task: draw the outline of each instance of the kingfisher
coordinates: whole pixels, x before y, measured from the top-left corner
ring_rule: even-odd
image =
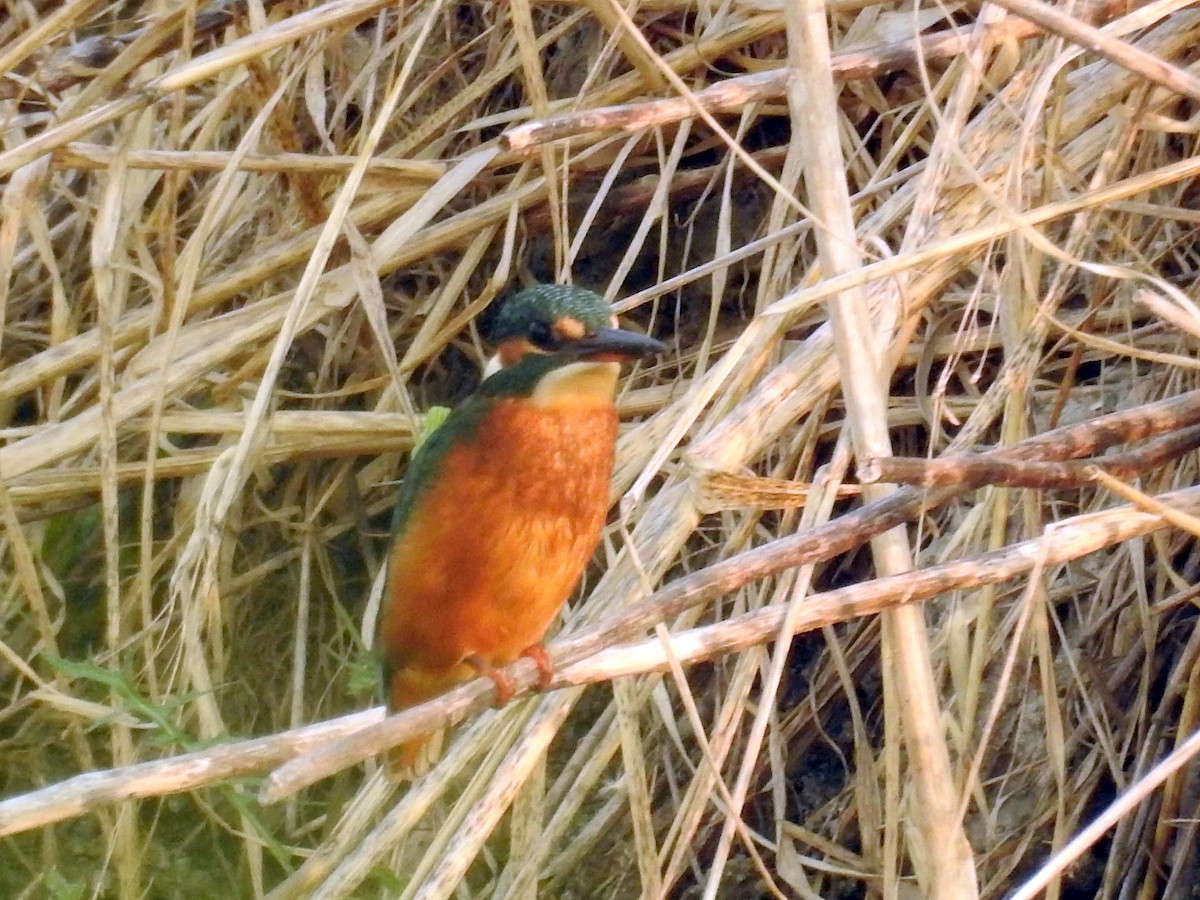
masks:
[[[420,704],[479,674],[494,680],[498,706],[512,697],[512,682],[499,668],[524,655],[536,661],[545,688],[553,671],[540,641],[577,584],[598,543],[608,510],[618,424],[614,398],[621,363],[655,355],[665,348],[658,340],[619,327],[609,304],[594,292],[573,286],[543,284],[521,291],[503,304],[491,333],[497,349],[479,388],[449,415],[415,452],[400,490],[395,512],[378,639],[390,712]],[[424,735],[389,752],[388,774],[399,780],[425,772],[440,751],[441,735]]]

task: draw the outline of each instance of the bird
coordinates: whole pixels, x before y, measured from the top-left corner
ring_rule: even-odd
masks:
[[[570,285],[539,284],[516,293],[501,306],[490,335],[497,348],[478,389],[450,413],[412,456],[396,502],[378,636],[387,705],[391,713],[425,702],[480,674],[494,680],[499,706],[512,697],[513,683],[499,668],[527,655],[537,663],[545,690],[553,670],[540,641],[575,588],[600,539],[607,513],[618,426],[614,397],[621,363],[653,356],[666,349],[657,339],[619,327],[609,304],[593,291]],[[385,767],[392,780],[406,780],[424,773],[440,754],[441,734],[423,735],[390,750]]]

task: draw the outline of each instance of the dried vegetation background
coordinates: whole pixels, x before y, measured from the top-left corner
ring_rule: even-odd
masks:
[[[1071,17],[1105,27],[1104,47],[1135,48],[1174,67],[1154,81],[994,7],[839,0],[828,11],[838,105],[814,130],[839,140],[844,163],[816,165],[790,124],[785,13],[775,0],[512,2],[118,3],[5,0],[0,17],[0,323],[0,691],[0,895],[8,897],[948,897],[1004,897],[1197,729],[1200,691],[1195,521],[1135,510],[1112,483],[966,490],[906,526],[916,567],[958,564],[916,613],[917,639],[874,611],[905,599],[874,584],[867,515],[848,543],[814,568],[752,571],[741,557],[860,507],[848,437],[862,410],[843,401],[847,378],[886,386],[886,426],[897,453],[933,457],[1005,447],[1052,428],[1185,393],[1195,385],[1200,10],[1183,3],[1074,4]],[[235,743],[228,769],[204,768],[214,742],[272,735],[375,705],[377,672],[368,644],[389,513],[423,409],[457,401],[477,382],[487,310],[515,284],[568,279],[617,297],[630,322],[670,342],[671,355],[627,381],[613,523],[562,632],[580,635],[660,587],[728,563],[716,599],[669,620],[659,636],[717,622],[770,622],[608,652],[611,667],[655,672],[569,688],[468,717],[442,767],[411,789],[392,788],[361,763],[272,805],[256,802],[259,777],[290,752]],[[1051,881],[1049,897],[1196,898],[1199,778],[1194,764],[1153,785]],[[869,302],[885,376],[840,371],[817,250],[852,240],[795,203],[845,180],[867,269],[834,282]],[[1124,479],[1151,496],[1193,485],[1196,457],[1180,453]],[[1088,513],[1109,509],[1091,546],[1052,550],[1049,535],[1071,541]],[[1028,563],[1003,571],[994,552],[1027,541]],[[713,654],[721,655],[668,672],[670,657]],[[187,766],[130,768],[188,752]],[[1168,497],[1168,510],[1196,510],[1187,491]],[[807,596],[857,584],[857,595]]]

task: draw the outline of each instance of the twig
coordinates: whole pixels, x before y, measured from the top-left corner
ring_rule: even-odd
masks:
[[[615,105],[565,114],[512,127],[500,136],[505,149],[522,152],[535,146],[589,132],[631,131],[678,122],[695,114],[695,108],[684,97]],[[872,78],[884,73],[910,68],[920,60],[929,61],[954,57],[980,38],[977,30],[955,28],[917,38],[889,43],[867,50],[835,54],[832,59],[834,78],[842,82]],[[755,102],[781,98],[786,91],[789,69],[782,68],[733,77],[695,93],[695,98],[706,111],[713,113],[736,112]],[[982,36],[986,40],[1024,39],[1042,33],[1042,27],[1029,21],[1011,20],[987,28]],[[1092,21],[1106,21],[1127,10],[1129,5],[1112,0],[1103,0],[1079,10],[1080,17]]]
[[[1019,577],[1035,566],[1040,557],[1045,564],[1061,564],[1131,538],[1172,524],[1165,515],[1139,511],[1133,504],[1082,515],[1057,523],[1042,536],[990,551],[898,576],[882,578],[813,595],[805,599],[792,636],[875,614],[907,604],[923,601],[950,591],[963,591]],[[777,639],[785,613],[782,606],[768,606],[724,621],[670,635],[670,654],[658,638],[635,644],[610,647],[558,672],[551,683],[552,689],[589,684],[652,671],[668,672],[672,657],[693,664]],[[1200,488],[1189,488],[1154,498],[1177,513],[1200,508]]]
[[[1161,784],[1191,761],[1200,751],[1200,731],[1197,731],[1116,799],[1094,820],[1056,853],[1011,896],[1010,900],[1032,900],[1056,878],[1066,871],[1081,855]]]
[[[165,759],[80,775],[37,791],[0,801],[0,838],[87,813],[100,806],[122,800],[174,794],[263,771],[301,754],[306,754],[275,771],[262,788],[262,802],[275,801],[414,734],[450,724],[494,699],[494,683],[480,678],[430,702],[385,719],[382,706],[267,737],[226,744]],[[1073,518],[1055,527],[1052,534],[966,559],[888,579],[880,579],[812,596],[804,603],[796,633],[865,616],[942,593],[1006,580],[1024,573],[1043,553],[1046,563],[1060,563],[1164,526],[1164,518],[1125,506]],[[771,606],[715,625],[694,629],[671,637],[671,654],[682,661],[695,662],[775,638],[784,610]],[[601,647],[584,661],[561,666],[552,680],[552,690],[668,668],[669,662],[659,639],[634,645]],[[1160,495],[1159,501],[1177,510],[1200,510],[1200,487]],[[508,670],[522,691],[534,686],[540,675],[535,664],[523,659]],[[554,643],[554,658],[561,660],[594,643],[593,634]]]
[[[262,738],[234,742],[159,760],[107,770],[85,773],[36,791],[0,801],[0,837],[85,814],[103,805],[127,799],[168,795],[197,788],[268,769],[287,759],[345,735],[357,732],[383,717],[383,708],[379,707]]]
[[[1064,562],[1168,525],[1164,517],[1123,506],[1066,520],[1044,536],[966,559],[814,595],[804,600],[793,635],[931,598],[940,593],[1004,581],[1029,570],[1040,559],[1049,564]],[[262,803],[275,803],[310,785],[427,730],[451,724],[493,702],[496,690],[490,680],[478,679],[422,706],[406,710],[282,765],[266,779],[258,797]],[[692,663],[776,639],[786,608],[773,606],[671,637],[670,653],[681,661]],[[600,682],[651,671],[666,671],[671,663],[661,642],[656,639],[633,645],[600,647],[579,662],[561,664],[550,683],[551,690]],[[506,669],[518,691],[529,690],[541,675],[533,662],[524,658]],[[554,642],[554,661],[577,657],[575,647],[594,644],[593,637],[611,632],[604,628],[574,640]],[[1200,509],[1200,487],[1163,494],[1158,499],[1174,508]]]
[[[165,150],[130,150],[121,154],[124,162],[130,169],[201,171],[222,171],[232,163],[238,170],[271,173],[346,173],[358,159],[350,155],[329,156],[295,152],[282,152],[270,154],[248,154],[235,159],[235,154],[227,151]],[[367,162],[367,171],[373,175],[408,179],[424,184],[434,182],[448,171],[449,165],[430,161],[376,157]],[[118,153],[110,148],[92,143],[75,141],[53,151],[53,165],[66,168],[106,170],[112,166]]]
[[[57,93],[94,76],[115,59],[122,50],[171,20],[182,21],[184,8],[180,8],[149,21],[141,20],[144,24],[122,34],[91,35],[54,50],[37,62],[32,73],[21,80],[31,82],[36,88]],[[192,34],[194,45],[232,23],[245,5],[243,0],[214,0],[196,13]],[[23,84],[0,80],[0,98],[13,98],[26,92]],[[10,73],[20,55],[5,53],[0,60],[0,72]],[[165,34],[158,45],[145,48],[147,55],[159,52],[168,42],[172,34]],[[262,4],[268,9],[271,2]]]
[[[864,543],[873,536],[910,520],[963,492],[952,485],[924,491],[911,487],[900,489],[882,501],[868,504],[820,527],[778,539],[685,576],[607,620],[599,629],[554,644],[555,665],[563,668],[612,646],[639,637],[645,629],[763,578],[797,566],[825,561]],[[999,458],[1023,459],[1060,453],[1095,453],[1156,424],[1165,430],[1181,422],[1190,424],[1200,418],[1200,390],[1058,429],[987,455]],[[442,720],[423,727],[428,730],[485,708],[495,697],[493,684],[485,678],[459,688],[435,702],[446,702]],[[409,725],[411,711],[405,711],[378,725],[379,737],[371,736],[376,753],[422,731]],[[519,692],[535,685],[540,674],[532,661],[522,659],[505,670]],[[323,750],[330,760],[325,771],[333,772],[362,758],[358,749]],[[290,782],[291,763],[264,785],[264,798],[279,799],[287,794],[272,787],[273,781]],[[313,773],[298,761],[296,767]]]
[[[1057,489],[1080,487],[1094,480],[1096,468],[1116,478],[1130,479],[1153,468],[1162,466],[1200,447],[1200,425],[1191,427],[1156,439],[1136,450],[1104,457],[1069,462],[1017,461],[969,456],[952,456],[935,459],[892,457],[869,460],[859,468],[860,479],[865,483],[878,482],[909,484],[927,488],[937,485],[954,485],[965,490],[991,484],[1018,487]]]
[[[147,107],[156,100],[259,56],[271,49],[299,41],[309,35],[340,27],[350,27],[389,5],[389,0],[332,0],[320,6],[284,19],[193,59],[154,78],[142,87],[130,86],[125,95],[54,126],[0,154],[0,177],[6,176],[22,166],[127,114]]]
[[[494,684],[481,678],[432,701],[381,721],[382,707],[268,737],[230,744],[116,770],[83,774],[32,793],[0,801],[0,837],[89,812],[100,805],[125,799],[175,793],[268,769],[297,754],[380,723],[369,732],[370,746],[382,749],[415,734],[450,724],[494,701]],[[590,632],[553,643],[553,656],[560,668],[557,678],[578,677],[573,664],[609,650],[614,644],[636,639],[648,626],[785,569],[830,558],[868,539],[874,529],[888,529],[955,495],[956,489],[943,487],[927,496],[914,488],[905,488],[883,502],[860,508],[820,528],[770,542],[678,580]],[[1168,430],[1200,418],[1200,390],[1055,430],[990,455],[1018,458],[1059,453],[1093,453],[1154,429]],[[506,670],[519,690],[529,690],[541,676],[533,662],[522,659]],[[266,800],[280,799],[294,789],[290,767],[283,767],[263,786]],[[806,601],[806,608],[819,601],[841,605],[842,614],[849,609],[844,593],[832,592]],[[876,581],[848,589],[851,597],[871,598],[881,583]],[[346,767],[378,750],[360,750],[357,733]],[[1193,495],[1188,491],[1164,495],[1160,500],[1178,506]],[[310,783],[323,777],[305,761],[296,763]],[[945,566],[903,576],[912,584],[934,572],[950,572]],[[854,600],[855,615],[868,615],[870,599]],[[611,657],[599,657],[596,666],[611,666]]]
[[[1175,93],[1200,100],[1200,79],[1162,59],[1105,33],[1092,25],[1037,0],[995,0],[997,5],[1110,61]]]

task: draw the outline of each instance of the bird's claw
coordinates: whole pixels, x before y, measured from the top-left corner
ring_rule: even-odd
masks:
[[[550,688],[555,671],[554,664],[546,650],[541,644],[534,644],[523,651],[521,655],[530,658],[537,666],[539,673],[537,685],[538,690],[544,692]]]
[[[496,668],[477,656],[470,656],[463,661],[479,675],[488,678],[493,681],[496,689],[496,698],[495,707],[501,707],[506,705],[515,693],[515,686],[511,677],[501,670]]]
[[[488,678],[494,683],[496,690],[496,707],[502,707],[510,701],[516,692],[516,687],[512,679],[506,672],[493,666],[478,656],[472,655],[463,661],[479,675]],[[554,665],[548,653],[541,644],[535,644],[522,651],[521,655],[530,658],[536,665],[539,673],[537,689],[543,692],[550,688],[555,671]]]

